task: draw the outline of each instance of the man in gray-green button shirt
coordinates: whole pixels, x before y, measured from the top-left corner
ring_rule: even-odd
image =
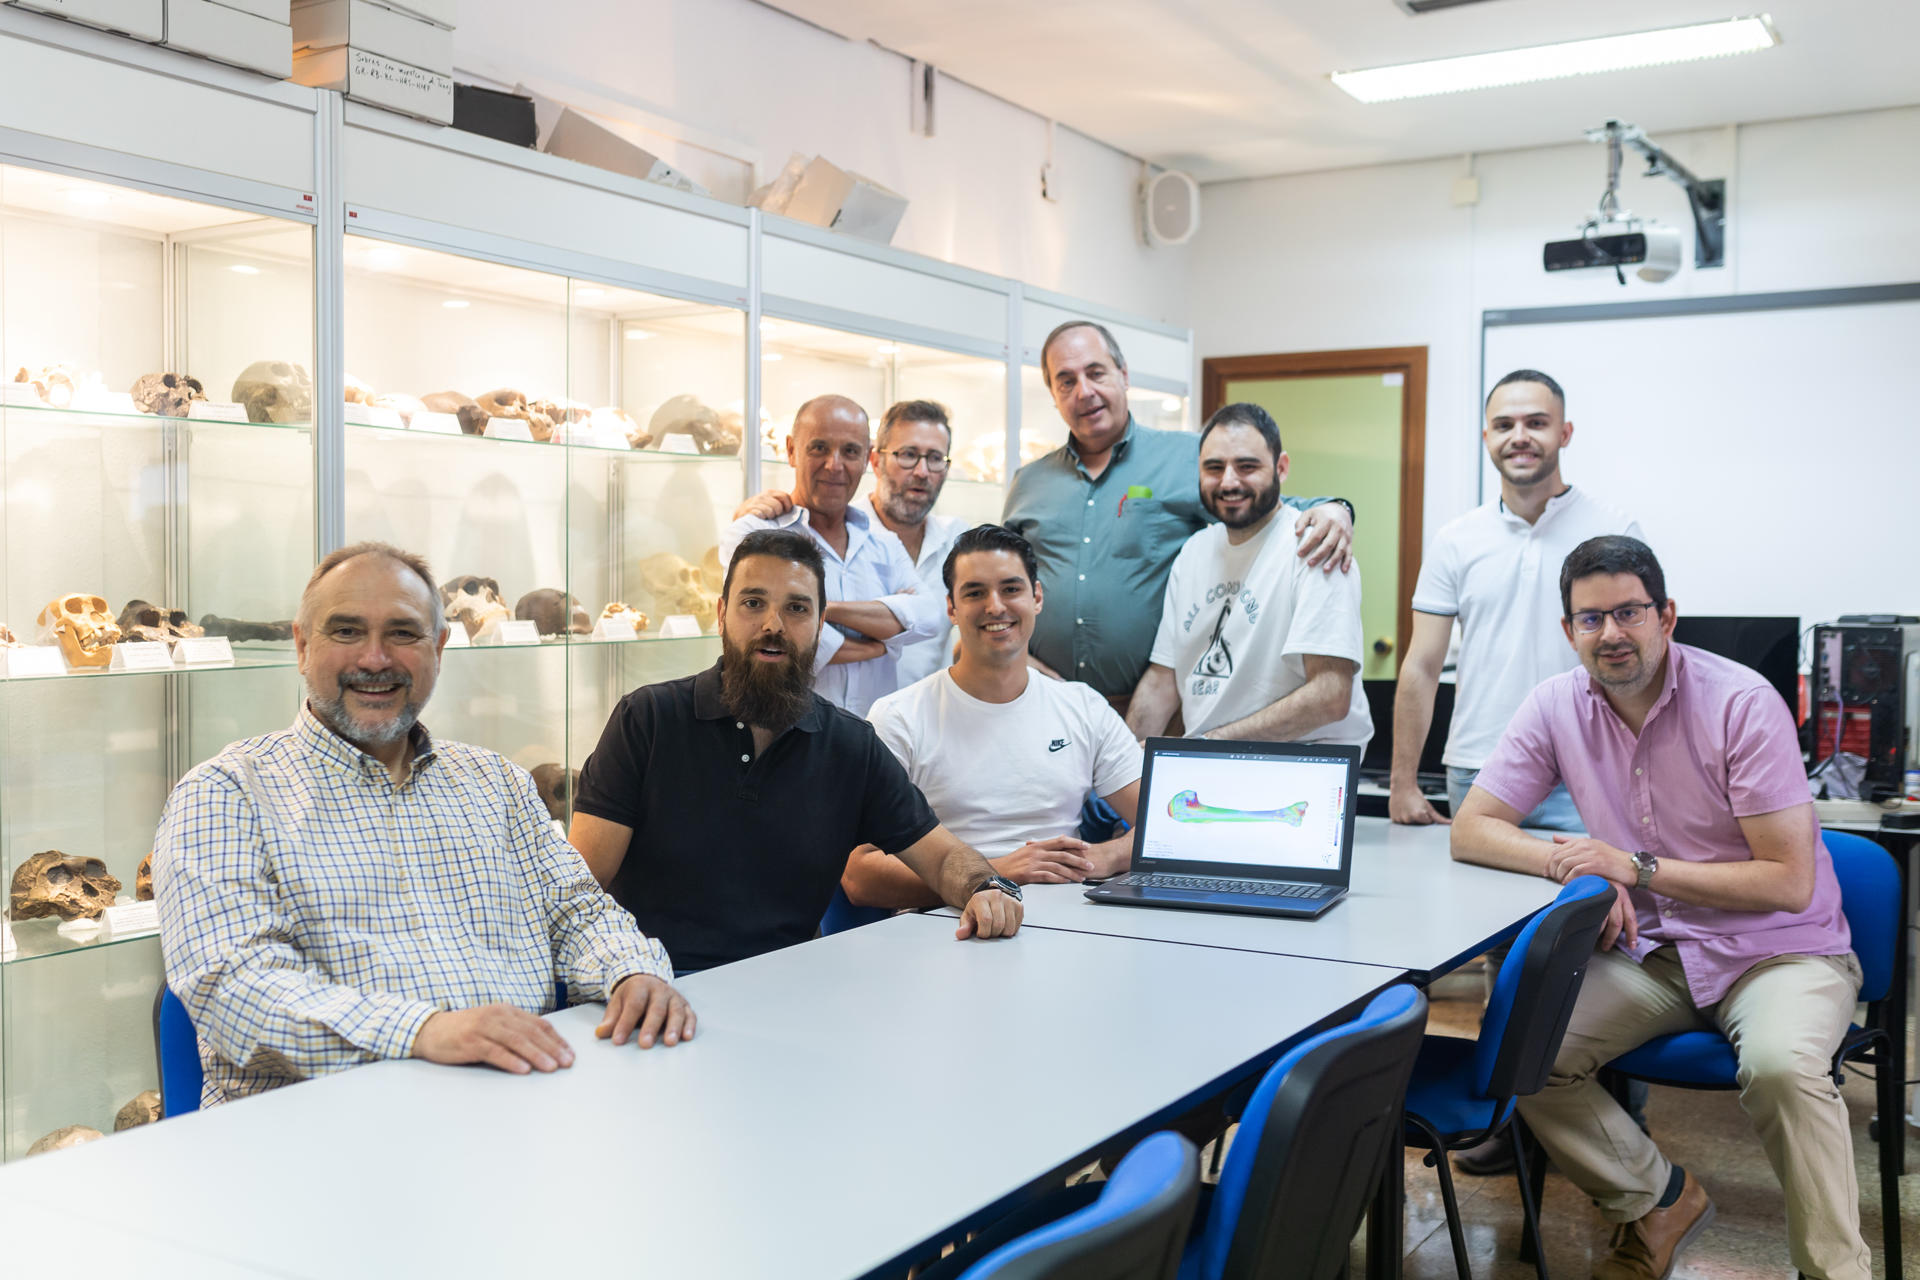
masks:
[[[1192,433],[1145,428],[1133,420],[1127,402],[1128,382],[1124,357],[1106,327],[1081,319],[1061,325],[1050,334],[1042,350],[1042,373],[1071,437],[1066,445],[1019,469],[1009,490],[1003,522],[1033,543],[1047,606],[1037,619],[1029,651],[1034,665],[1061,678],[1083,681],[1119,704],[1131,695],[1148,663],[1172,562],[1188,538],[1212,521],[1198,498],[1198,437]],[[1285,503],[1314,512],[1300,523],[1300,554],[1328,570],[1349,568],[1353,513],[1344,500],[1284,498]]]

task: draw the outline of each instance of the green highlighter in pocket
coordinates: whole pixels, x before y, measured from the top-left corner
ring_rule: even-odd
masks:
[[[1133,485],[1128,487],[1120,502],[1116,515],[1123,515],[1126,502],[1130,499],[1150,499],[1154,496],[1151,486],[1141,485]]]

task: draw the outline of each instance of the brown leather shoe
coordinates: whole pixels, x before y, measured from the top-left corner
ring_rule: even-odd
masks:
[[[1697,1179],[1689,1171],[1685,1173],[1681,1194],[1674,1204],[1664,1209],[1655,1208],[1638,1220],[1616,1225],[1609,1255],[1597,1261],[1592,1270],[1593,1280],[1668,1280],[1681,1253],[1714,1219],[1716,1209]]]

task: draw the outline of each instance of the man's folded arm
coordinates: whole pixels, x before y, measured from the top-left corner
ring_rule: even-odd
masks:
[[[192,772],[173,792],[156,837],[155,882],[167,983],[188,1011],[198,1033],[221,1058],[248,1072],[302,1079],[373,1060],[409,1056],[420,1027],[438,1010],[432,1004],[331,982],[292,945],[292,924],[279,902],[253,802],[232,777],[211,768]]]

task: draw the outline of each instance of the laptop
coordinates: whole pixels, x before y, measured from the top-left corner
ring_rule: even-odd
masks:
[[[1247,742],[1153,738],[1147,741],[1130,868],[1126,874],[1085,890],[1085,896],[1095,903],[1254,914],[1306,919],[1318,918],[1349,892],[1354,829],[1354,799],[1362,750],[1351,745]]]

